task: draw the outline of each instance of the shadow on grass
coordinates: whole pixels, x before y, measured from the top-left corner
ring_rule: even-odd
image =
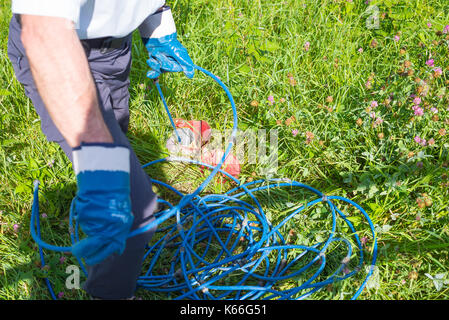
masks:
[[[385,262],[389,262],[403,259],[403,256],[409,256],[413,259],[416,257],[424,258],[422,257],[430,258],[434,262],[444,269],[447,269],[447,266],[442,266],[441,263],[436,261],[440,258],[446,260],[449,247],[449,234],[440,231],[449,223],[449,217],[444,217],[439,219],[434,223],[439,224],[425,229],[413,229],[401,231],[403,235],[399,238],[392,239],[388,237],[384,239],[381,238],[379,242],[379,261]],[[419,232],[419,234],[414,234],[415,232]],[[433,228],[433,232],[429,230]]]

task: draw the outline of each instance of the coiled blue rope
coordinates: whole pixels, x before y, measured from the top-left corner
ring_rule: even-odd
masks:
[[[234,299],[239,300],[304,299],[323,288],[354,276],[368,266],[368,271],[351,299],[357,299],[373,272],[377,256],[377,241],[373,224],[368,214],[355,202],[339,196],[327,196],[310,186],[286,179],[270,179],[242,183],[221,168],[234,143],[237,131],[237,111],[232,95],[219,78],[203,68],[194,66],[217,82],[228,96],[233,112],[233,128],[227,148],[220,162],[215,167],[192,159],[170,157],[146,163],[143,168],[162,162],[179,162],[202,166],[212,171],[193,193],[184,194],[168,184],[152,179],[153,183],[165,188],[182,198],[175,206],[162,198],[157,201],[168,209],[155,213],[155,221],[131,232],[128,237],[132,237],[158,226],[157,232],[164,235],[148,246],[143,259],[144,273],[137,281],[137,286],[150,291],[166,293],[171,299]],[[301,212],[319,204],[327,206],[331,222],[328,238],[311,245],[294,244],[287,240],[283,233],[287,227],[292,227],[292,219],[301,216]],[[318,197],[294,210],[273,226],[255,194],[277,188],[304,189]],[[336,207],[332,200],[344,202],[358,210],[368,223],[373,241],[370,262],[366,261],[362,242],[356,229],[346,215]],[[43,249],[62,252],[70,252],[72,247],[61,247],[48,244],[41,239],[39,216],[39,182],[35,181],[30,227],[32,236],[38,245],[42,266],[46,266]],[[238,186],[222,194],[201,194],[218,172],[234,182]],[[78,228],[71,206],[69,224],[72,245],[79,241]],[[339,244],[344,246],[346,254],[338,263],[328,261],[328,255],[335,261],[334,255]],[[154,81],[173,128],[177,132],[159,83]],[[57,299],[50,282],[46,277],[46,284],[53,299]],[[342,222],[351,231],[343,236],[341,229]],[[87,276],[83,262],[78,260],[83,272]],[[285,282],[287,289],[281,288]],[[357,265],[351,265],[358,259]],[[167,269],[161,271],[161,265]]]

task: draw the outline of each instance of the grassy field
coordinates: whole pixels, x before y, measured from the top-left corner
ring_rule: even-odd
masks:
[[[445,0],[352,0],[293,0],[279,1],[257,0],[169,0],[174,12],[180,40],[187,48],[194,62],[219,76],[230,89],[237,104],[240,130],[275,129],[279,132],[279,166],[276,176],[302,182],[330,195],[348,197],[366,209],[376,227],[379,250],[376,275],[359,299],[449,299],[449,293],[449,151],[449,3]],[[43,278],[46,273],[53,280],[56,292],[66,299],[87,299],[82,290],[68,290],[64,287],[65,267],[75,261],[69,256],[47,252],[49,267],[41,269],[37,249],[29,231],[33,180],[41,180],[42,226],[46,242],[70,246],[67,224],[69,206],[76,187],[71,165],[57,145],[48,143],[40,130],[39,119],[16,78],[6,53],[10,1],[0,0],[0,285],[0,299],[50,299]],[[143,164],[166,156],[165,142],[171,133],[171,128],[156,91],[146,76],[146,52],[135,33],[130,93],[131,125],[128,135]],[[223,130],[232,127],[232,114],[222,93],[199,73],[191,81],[178,74],[166,75],[161,82],[174,117],[207,120],[213,128]],[[200,183],[202,175],[177,177],[169,167],[149,172],[157,179],[181,185],[180,181]],[[249,164],[242,167],[241,180],[247,181],[259,175],[260,165]],[[342,299],[351,297],[338,291],[331,295],[327,292],[316,297],[325,299]],[[140,297],[164,300],[164,296],[137,292]],[[349,281],[342,290],[349,293],[356,284]],[[217,182],[214,192],[219,192],[227,186]]]

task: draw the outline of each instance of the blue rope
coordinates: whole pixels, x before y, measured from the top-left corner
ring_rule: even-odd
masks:
[[[184,194],[168,184],[153,179],[152,183],[167,189],[181,198],[177,205],[161,198],[157,202],[168,209],[155,213],[155,220],[129,234],[129,238],[157,227],[156,233],[163,235],[153,244],[147,246],[143,261],[145,273],[138,278],[137,285],[149,291],[166,293],[171,299],[234,299],[239,300],[304,299],[323,288],[354,276],[368,264],[369,268],[363,281],[351,299],[357,299],[366,285],[373,272],[377,256],[377,242],[374,225],[364,209],[351,200],[337,196],[328,196],[305,184],[285,179],[271,179],[242,183],[221,168],[234,143],[237,131],[237,111],[232,95],[220,79],[205,69],[194,66],[217,82],[228,96],[233,112],[233,128],[228,146],[219,164],[214,166],[191,159],[172,157],[152,161],[141,167],[145,168],[163,162],[178,162],[202,166],[211,170],[210,174],[192,193]],[[283,232],[302,211],[318,204],[326,205],[329,210],[332,223],[327,240],[310,245],[291,244],[284,237]],[[277,188],[304,189],[318,197],[294,210],[273,227],[255,193]],[[344,213],[335,206],[333,200],[344,202],[359,211],[368,223],[372,238],[371,261],[365,261],[362,242],[356,229]],[[39,223],[39,181],[34,183],[34,196],[30,223],[31,235],[38,245],[42,264],[45,265],[43,249],[62,252],[71,252],[71,247],[58,247],[42,241]],[[237,187],[222,194],[201,194],[218,172],[235,182]],[[70,232],[72,245],[78,242],[78,224],[74,222],[73,201],[70,211]],[[327,260],[336,251],[335,244],[345,246],[346,256],[336,264]],[[158,81],[154,81],[171,123],[176,133],[176,128]],[[344,238],[338,227],[343,221],[350,231]],[[347,265],[354,260],[354,255],[358,257],[357,265],[347,272]],[[56,298],[49,279],[45,280],[52,298]],[[77,260],[86,276],[87,272],[82,261]],[[169,269],[161,271],[157,268],[161,264]],[[282,289],[282,283],[287,283],[288,289]]]

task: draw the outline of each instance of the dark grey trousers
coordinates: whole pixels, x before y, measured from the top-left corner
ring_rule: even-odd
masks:
[[[128,145],[131,150],[131,168],[130,172],[131,188],[131,201],[134,218],[133,230],[142,226],[154,219],[153,213],[156,208],[156,196],[151,189],[151,180],[143,170],[137,157],[133,151],[125,134],[128,128],[129,120],[129,76],[131,64],[131,35],[127,42],[120,48],[111,49],[104,53],[97,49],[90,46],[91,41],[84,41],[83,45],[97,89],[98,98],[104,119],[116,143]],[[84,290],[92,296],[106,299],[123,299],[132,297],[136,288],[136,281],[141,271],[141,265],[146,245],[154,233],[154,229],[128,240],[124,254],[111,256],[103,262],[94,266],[87,266],[88,277],[83,286]],[[20,36],[21,30],[17,17],[13,16],[9,27],[8,55],[14,69],[17,80],[23,84],[26,95],[30,98],[41,120],[41,127],[48,140],[59,144],[69,159],[72,161],[72,150],[54,124],[48,113],[35,85]]]

